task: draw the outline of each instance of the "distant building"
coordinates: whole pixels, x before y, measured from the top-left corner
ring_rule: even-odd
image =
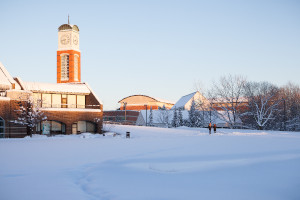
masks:
[[[106,123],[120,124],[129,125],[135,125],[140,112],[139,111],[127,110],[114,110],[110,111],[103,111],[103,122]]]
[[[82,83],[80,74],[81,70],[80,61],[79,38],[79,28],[75,25],[71,25],[68,23],[60,26],[58,30],[57,71],[57,83],[46,83],[24,82],[19,78],[12,78],[5,68],[0,62],[0,137],[23,137],[27,135],[26,125],[12,123],[18,120],[17,110],[20,110],[19,102],[29,105],[28,102],[33,102],[33,108],[39,108],[44,113],[47,119],[35,125],[34,132],[42,134],[75,134],[83,132],[101,133],[102,129],[103,103],[102,103],[87,83]]]
[[[166,109],[170,109],[173,107],[174,103],[169,101],[144,95],[133,95],[124,98],[118,102],[118,103],[122,104],[120,106],[120,110],[133,110],[137,111],[142,110],[150,110],[151,106],[153,111],[159,109],[159,107],[165,107]]]
[[[191,105],[193,100],[198,103],[203,101],[204,105],[208,105],[208,100],[198,91],[192,93],[181,97],[175,104],[172,108],[173,109],[178,109],[180,108],[184,110],[190,110]]]

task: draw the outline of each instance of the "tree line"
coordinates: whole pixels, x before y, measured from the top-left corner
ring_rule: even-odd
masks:
[[[207,91],[202,91],[207,101],[194,100],[189,111],[189,119],[184,122],[184,125],[192,127],[203,127],[214,118],[218,118],[226,122],[230,128],[242,128],[263,130],[300,131],[300,87],[292,82],[282,86],[277,86],[269,82],[258,82],[248,81],[245,77],[237,75],[222,76],[218,81],[213,82],[212,87]],[[176,122],[178,115],[178,109],[174,109],[172,124],[173,128],[179,125]]]

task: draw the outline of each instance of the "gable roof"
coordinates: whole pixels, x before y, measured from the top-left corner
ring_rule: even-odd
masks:
[[[176,107],[177,108],[183,107],[194,97],[197,92],[194,92],[192,93],[181,97],[172,108],[172,109]]]
[[[7,90],[12,89],[12,84],[15,84],[16,88],[19,89],[19,85],[17,83],[9,73],[1,62],[0,63],[0,89]]]

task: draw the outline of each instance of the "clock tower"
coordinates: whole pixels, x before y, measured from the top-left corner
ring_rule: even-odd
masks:
[[[59,27],[58,30],[58,39],[57,62],[57,83],[66,83],[81,82],[81,60],[79,46],[79,29],[77,25],[73,25],[69,24],[69,20],[68,19],[68,24],[64,24]]]

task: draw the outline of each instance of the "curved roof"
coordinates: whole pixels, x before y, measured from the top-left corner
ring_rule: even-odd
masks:
[[[151,99],[157,102],[161,102],[166,103],[173,104],[175,103],[165,100],[164,100],[157,98],[152,97],[145,95],[133,95],[126,97],[122,99],[119,101],[117,102],[120,103],[123,101],[123,100],[131,97],[140,96],[146,97]]]
[[[58,31],[65,30],[74,30],[79,32],[79,29],[77,25],[64,24],[62,25],[58,28]]]

